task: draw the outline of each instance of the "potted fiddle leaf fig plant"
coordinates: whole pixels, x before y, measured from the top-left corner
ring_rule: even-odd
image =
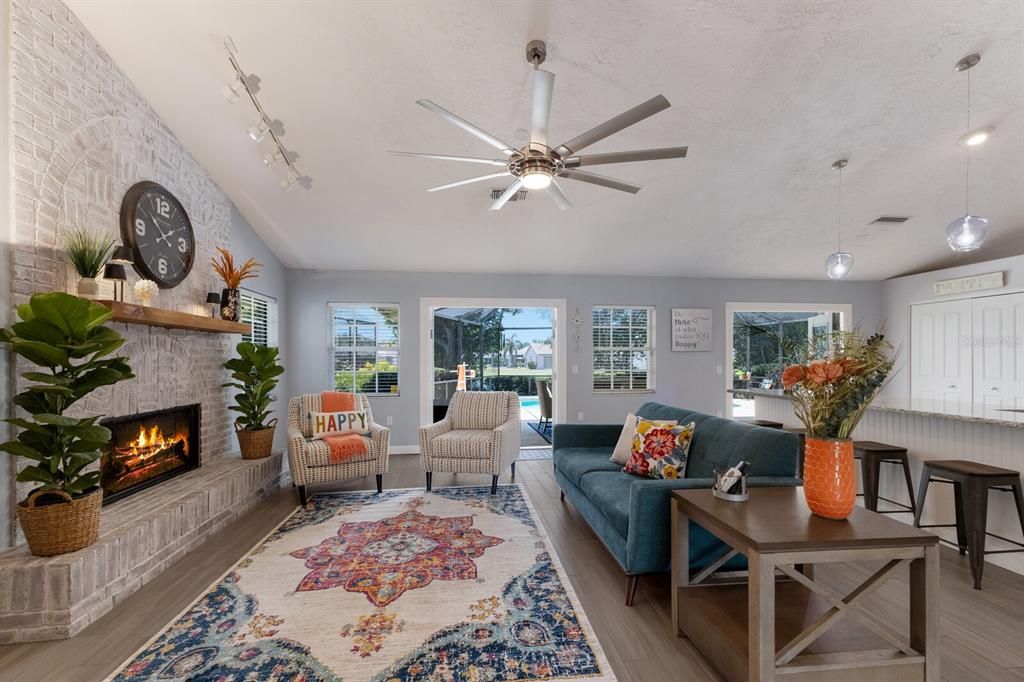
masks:
[[[239,390],[235,397],[236,404],[228,407],[239,414],[235,421],[235,428],[242,457],[246,459],[258,459],[268,457],[271,453],[277,418],[269,419],[271,402],[275,399],[272,393],[278,384],[278,378],[286,370],[278,363],[279,349],[275,347],[264,347],[248,342],[240,342],[236,348],[238,357],[228,360],[223,366],[231,371],[232,381],[222,385]]]
[[[31,552],[38,556],[50,556],[78,550],[97,541],[101,501],[100,474],[93,466],[111,440],[111,431],[97,423],[99,417],[75,418],[66,414],[73,406],[96,389],[134,377],[125,357],[109,357],[124,344],[124,338],[115,330],[104,325],[113,315],[108,308],[83,298],[59,292],[33,295],[28,303],[17,307],[18,322],[0,331],[0,343],[8,345],[13,352],[39,368],[20,375],[29,383],[12,401],[29,415],[3,420],[20,429],[15,440],[0,444],[0,450],[32,462],[17,474],[18,481],[38,484],[17,506],[17,513]]]

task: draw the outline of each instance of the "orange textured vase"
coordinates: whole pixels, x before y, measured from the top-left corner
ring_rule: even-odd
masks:
[[[807,503],[813,514],[826,518],[840,520],[848,517],[854,508],[856,496],[856,477],[854,465],[853,442],[849,439],[819,439],[806,437],[804,469],[804,490]]]

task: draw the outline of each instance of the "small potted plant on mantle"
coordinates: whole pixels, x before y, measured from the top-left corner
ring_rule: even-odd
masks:
[[[228,407],[239,414],[234,423],[242,458],[247,459],[265,458],[271,454],[277,418],[267,420],[270,414],[270,405],[274,398],[272,392],[278,385],[278,377],[285,371],[278,361],[279,349],[275,347],[264,347],[248,342],[241,342],[235,347],[239,357],[228,360],[224,365],[232,374],[233,381],[222,385],[239,390],[235,397],[236,404]]]
[[[0,342],[9,346],[13,352],[45,371],[29,371],[20,375],[30,383],[12,401],[30,416],[4,420],[20,429],[16,440],[0,444],[0,450],[32,461],[17,474],[17,481],[39,483],[17,507],[17,514],[32,554],[39,556],[50,556],[78,550],[92,544],[97,540],[102,492],[99,486],[100,472],[89,466],[101,458],[101,450],[110,443],[111,431],[97,423],[99,417],[75,418],[65,412],[95,389],[134,377],[125,357],[107,357],[122,346],[125,340],[116,330],[103,326],[113,313],[102,305],[64,293],[34,294],[29,303],[18,306],[17,313],[20,321],[0,331]]]
[[[111,237],[75,226],[62,234],[62,242],[72,265],[79,277],[77,289],[80,296],[93,299],[99,297],[99,284],[98,280],[115,249],[115,242]]]
[[[882,334],[876,333],[865,339],[856,331],[837,331],[824,338],[811,339],[803,351],[804,361],[785,368],[782,375],[783,386],[790,396],[796,416],[805,425],[804,491],[808,506],[814,514],[830,519],[846,519],[852,511],[856,495],[856,482],[851,434],[892,370],[896,354]]]
[[[251,257],[237,268],[232,254],[227,250],[218,246],[219,257],[211,259],[211,263],[214,269],[224,282],[225,286],[222,292],[220,300],[222,319],[235,322],[239,320],[241,309],[239,287],[242,281],[256,277],[256,270],[263,265]]]

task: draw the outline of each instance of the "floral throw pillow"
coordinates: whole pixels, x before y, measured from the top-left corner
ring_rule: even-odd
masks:
[[[688,453],[695,428],[695,421],[685,425],[665,426],[639,417],[630,456],[623,470],[627,473],[655,479],[675,479],[684,477]]]

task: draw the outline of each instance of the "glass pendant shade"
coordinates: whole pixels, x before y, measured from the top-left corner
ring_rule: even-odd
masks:
[[[851,254],[839,251],[831,254],[826,261],[826,272],[829,278],[834,280],[843,279],[850,273],[854,262]]]
[[[989,222],[986,218],[970,215],[966,215],[951,222],[946,228],[947,242],[952,250],[960,252],[972,251],[978,249],[985,240],[989,227]]]

